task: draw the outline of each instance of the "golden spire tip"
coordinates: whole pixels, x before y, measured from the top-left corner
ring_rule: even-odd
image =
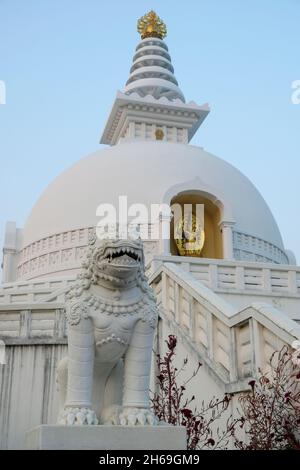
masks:
[[[155,37],[160,39],[164,39],[167,34],[167,29],[165,24],[152,9],[151,11],[139,19],[137,25],[137,29],[140,34],[142,39],[151,37]]]

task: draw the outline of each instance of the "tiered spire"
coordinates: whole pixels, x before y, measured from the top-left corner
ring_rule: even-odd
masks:
[[[179,99],[185,103],[184,95],[178,86],[178,83],[174,75],[174,69],[171,62],[171,58],[168,52],[168,48],[163,39],[167,33],[166,26],[153,10],[138,20],[138,32],[141,34],[142,40],[138,45],[133,60],[133,64],[130,71],[130,76],[126,84],[125,93],[129,94],[136,92],[141,96],[150,95],[157,99],[164,96],[170,100]]]
[[[167,46],[163,40],[167,33],[166,26],[156,13],[151,11],[139,20],[137,27],[142,39],[136,49],[129,77],[124,92],[118,92],[101,138],[101,144],[115,145],[124,140],[137,140],[141,141],[150,140],[174,142],[187,144],[191,139],[208,114],[210,109],[207,104],[200,106],[193,102],[185,103],[185,99],[176,79]]]

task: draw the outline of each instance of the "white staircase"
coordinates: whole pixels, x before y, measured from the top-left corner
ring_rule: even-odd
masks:
[[[178,359],[189,356],[188,376],[199,361],[204,365],[193,385],[192,393],[208,401],[213,395],[222,396],[223,391],[237,394],[248,388],[249,377],[255,376],[258,366],[266,367],[273,351],[278,350],[285,344],[291,345],[295,339],[300,339],[300,326],[284,312],[261,300],[277,297],[293,299],[293,308],[300,310],[300,268],[274,265],[246,264],[216,260],[198,260],[168,256],[154,258],[148,270],[148,277],[157,297],[160,310],[160,319],[157,340],[157,351],[162,352],[168,334],[173,333],[178,337]],[[0,365],[0,394],[3,398],[0,402],[0,448],[22,448],[26,430],[42,423],[55,423],[58,407],[55,377],[58,362],[66,354],[67,344],[64,308],[66,290],[74,278],[69,277],[5,284],[0,287],[0,339],[6,344],[6,365]],[[232,295],[237,292],[250,301],[246,308],[229,301],[228,292]],[[269,290],[269,297],[264,296]]]
[[[150,282],[157,296],[162,319],[170,325],[171,329],[189,349],[192,348],[202,362],[204,361],[217,381],[222,382],[227,392],[238,392],[248,388],[249,377],[255,376],[258,367],[266,367],[273,352],[281,349],[284,344],[291,345],[295,339],[300,339],[300,326],[283,312],[268,304],[256,302],[243,309],[235,308],[201,281],[191,272],[176,262],[161,261],[159,264],[156,259],[154,272],[150,275]]]

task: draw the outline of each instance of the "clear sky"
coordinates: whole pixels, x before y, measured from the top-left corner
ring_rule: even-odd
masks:
[[[260,191],[271,208],[281,230],[286,248],[292,249],[300,262],[300,216],[299,212],[300,180],[300,105],[291,103],[292,81],[300,79],[300,0],[155,0],[25,0],[0,0],[0,79],[6,83],[6,105],[0,105],[0,156],[1,160],[0,209],[0,229],[3,233],[5,220],[16,220],[21,227],[39,195],[53,178],[81,157],[99,148],[99,138],[117,90],[123,88],[128,76],[134,51],[140,37],[136,31],[136,20],[152,8],[166,21],[168,29],[167,42],[179,84],[187,99],[202,103],[209,102],[212,111],[192,141],[233,164],[249,177]]]

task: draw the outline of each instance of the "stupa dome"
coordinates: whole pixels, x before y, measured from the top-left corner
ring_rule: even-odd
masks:
[[[234,233],[237,237],[244,238],[244,243],[248,245],[248,253],[264,256],[271,261],[286,262],[283,244],[279,230],[270,210],[261,195],[249,180],[239,171],[228,163],[196,146],[160,141],[125,141],[115,146],[105,148],[82,159],[65,171],[52,182],[44,192],[34,207],[24,227],[23,241],[24,263],[27,257],[26,250],[30,259],[34,259],[35,250],[45,255],[56,252],[56,239],[62,244],[64,237],[68,248],[67,240],[96,225],[99,219],[96,214],[97,207],[102,203],[109,203],[118,208],[118,197],[126,194],[129,206],[134,203],[141,203],[150,208],[150,204],[169,203],[178,194],[186,192],[208,195],[223,206],[223,219],[234,220]]]
[[[166,25],[152,10],[138,21],[138,30],[142,38],[136,49],[130,73],[123,92],[118,91],[100,142],[110,146],[82,159],[55,179],[44,192],[32,210],[23,231],[23,244],[18,261],[18,279],[28,279],[44,276],[68,275],[77,271],[85,254],[90,232],[99,222],[98,207],[102,204],[112,204],[118,212],[119,196],[126,196],[128,208],[133,204],[143,204],[150,211],[153,204],[170,204],[176,202],[182,207],[187,203],[199,203],[204,207],[205,243],[201,254],[202,258],[288,263],[289,256],[285,251],[278,227],[265,201],[250,181],[230,164],[198,147],[188,144],[210,111],[207,104],[199,105],[191,101],[187,103],[176,79],[167,46],[163,40],[166,35]],[[147,249],[152,254],[177,254],[174,237],[167,243],[147,239]],[[169,219],[167,228],[172,228],[175,219]],[[146,229],[152,230],[152,220]],[[162,218],[158,222],[162,231]]]

